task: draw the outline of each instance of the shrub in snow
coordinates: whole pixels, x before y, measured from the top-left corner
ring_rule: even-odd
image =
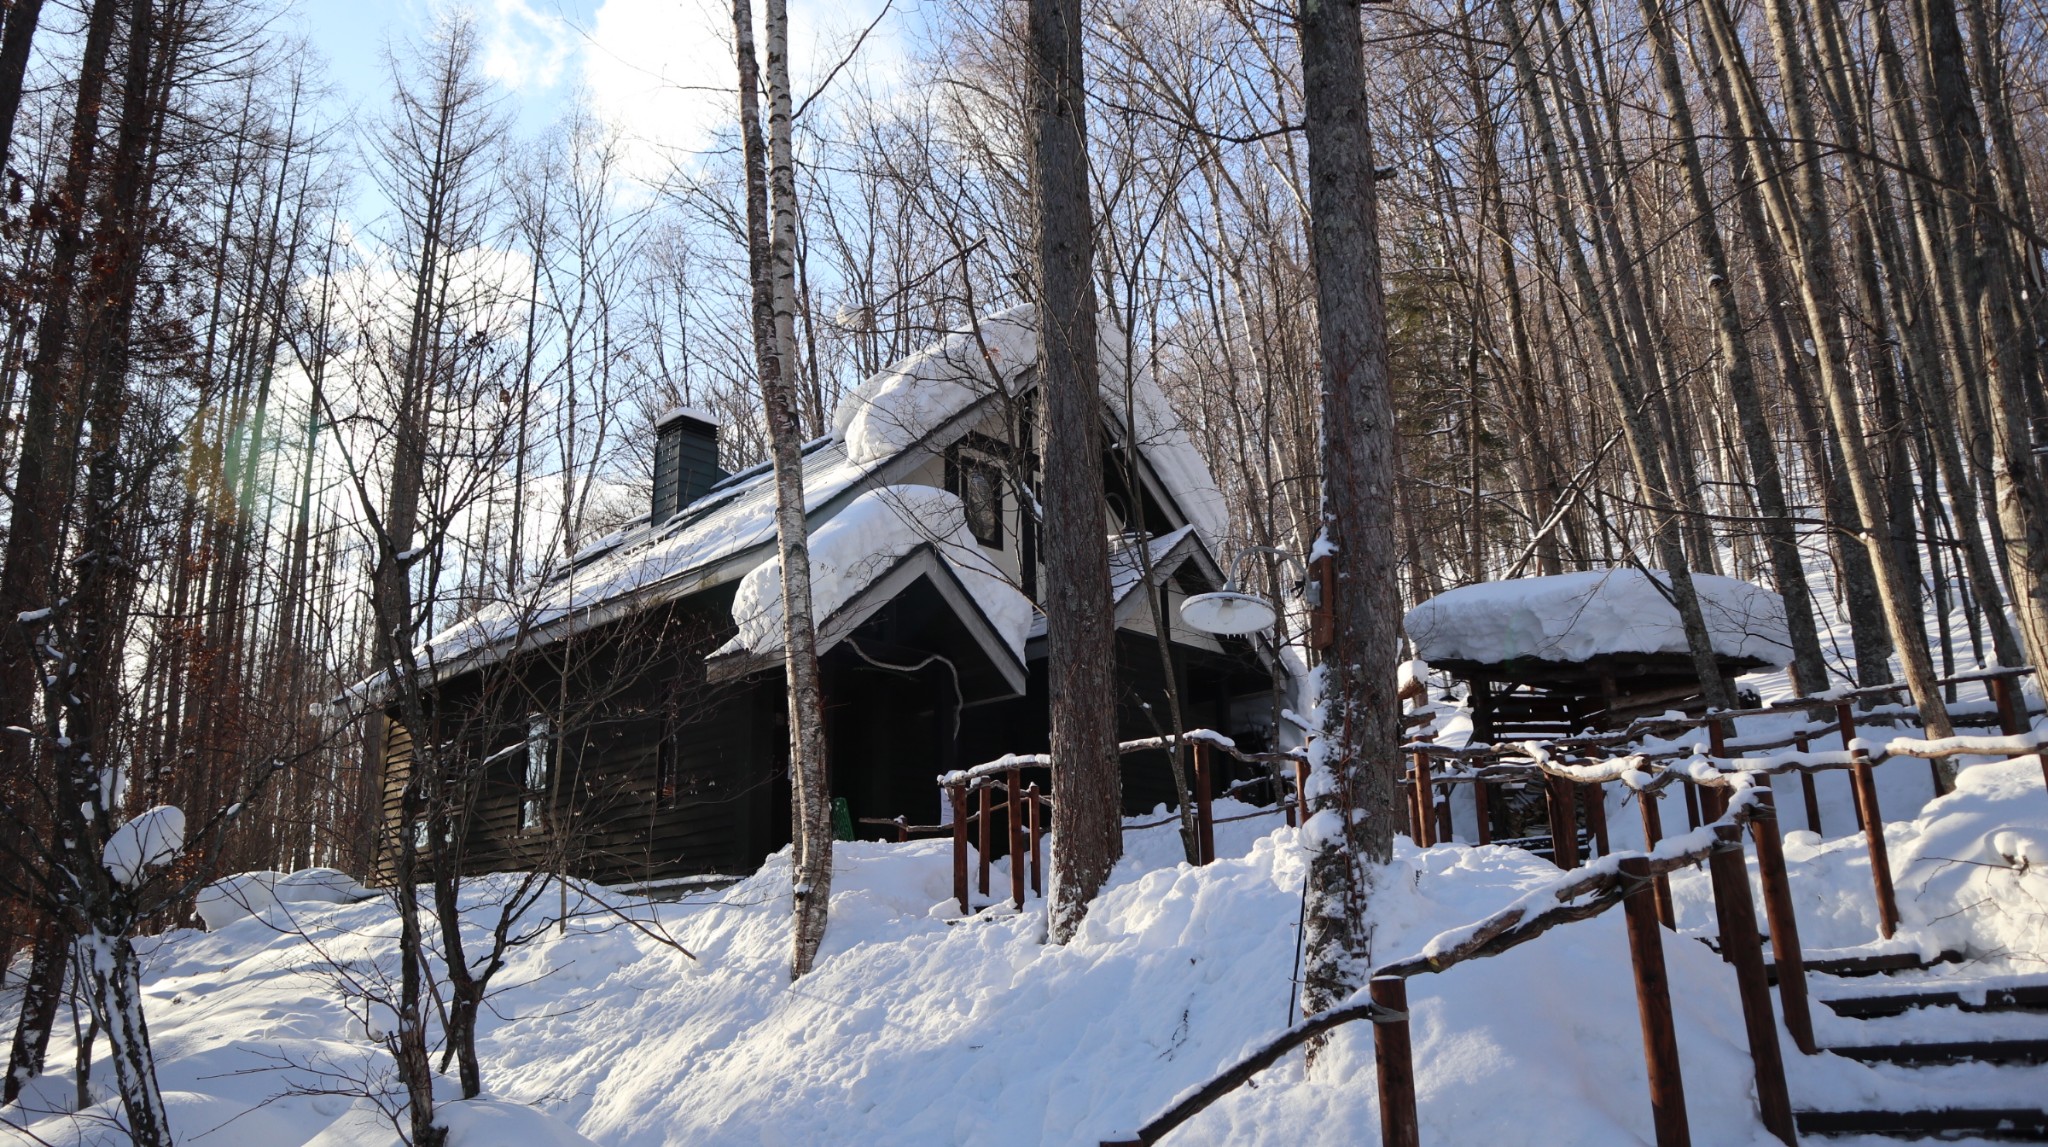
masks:
[[[375,895],[345,873],[329,868],[313,868],[290,873],[259,871],[232,875],[209,884],[196,897],[196,910],[205,927],[212,932],[252,915],[279,922],[285,914],[282,905],[305,904],[344,904],[363,900]]]
[[[120,884],[131,887],[139,883],[149,869],[164,866],[176,859],[184,845],[185,816],[176,806],[160,805],[148,809],[115,830],[103,847],[103,864]]]

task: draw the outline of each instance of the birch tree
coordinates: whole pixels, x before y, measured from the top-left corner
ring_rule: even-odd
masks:
[[[792,886],[794,917],[793,980],[810,972],[825,931],[830,890],[833,837],[821,680],[812,605],[802,466],[802,434],[795,382],[794,293],[794,181],[790,124],[792,113],[787,56],[788,17],[783,0],[767,0],[766,27],[770,113],[768,141],[763,141],[759,108],[760,78],[750,0],[734,0],[734,19],[739,87],[739,114],[746,172],[746,218],[756,359],[770,442],[776,492],[776,538],[781,570],[792,796]]]

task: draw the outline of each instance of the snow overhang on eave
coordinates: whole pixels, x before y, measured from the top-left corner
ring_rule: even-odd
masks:
[[[872,616],[921,578],[929,580],[1011,691],[1010,696],[1022,696],[1027,689],[1026,667],[995,627],[972,594],[929,541],[909,551],[817,626],[817,652],[821,657],[847,639]],[[715,655],[707,661],[707,679],[714,684],[782,668],[786,656],[781,644],[764,650],[741,650]]]

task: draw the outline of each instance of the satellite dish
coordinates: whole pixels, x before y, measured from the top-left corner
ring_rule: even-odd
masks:
[[[1225,590],[1188,597],[1181,606],[1182,618],[1190,625],[1205,632],[1221,635],[1242,635],[1270,628],[1278,617],[1273,606],[1263,598],[1231,590]]]

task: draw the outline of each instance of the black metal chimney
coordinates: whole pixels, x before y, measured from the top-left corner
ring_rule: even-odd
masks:
[[[718,465],[717,424],[709,414],[690,408],[675,408],[657,419],[651,525],[659,526],[706,493],[727,474]]]

